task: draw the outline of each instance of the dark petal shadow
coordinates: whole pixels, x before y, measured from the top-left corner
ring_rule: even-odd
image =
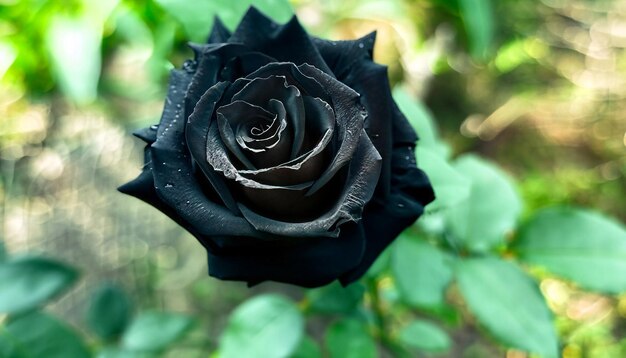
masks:
[[[281,236],[298,237],[313,237],[322,236],[339,237],[339,225],[349,221],[357,222],[360,218],[365,204],[371,199],[379,177],[381,160],[380,156],[372,144],[363,129],[359,137],[357,148],[350,163],[347,179],[340,194],[335,199],[334,207],[316,219],[304,222],[286,222],[273,219],[260,215],[242,204],[238,205],[243,215],[257,230]]]
[[[194,178],[191,157],[185,143],[184,131],[185,123],[181,119],[184,91],[188,86],[192,76],[184,71],[173,70],[169,82],[171,86],[165,101],[165,105],[159,127],[156,141],[150,146],[151,164],[156,194],[163,203],[173,209],[187,224],[186,228],[191,227],[193,232],[203,236],[244,236],[263,237],[257,231],[242,218],[235,215],[225,207],[209,200],[203,193],[202,189]]]
[[[233,250],[225,250],[218,255],[208,254],[209,274],[223,280],[230,280],[245,281],[252,285],[265,281],[273,281],[287,283],[305,287],[318,287],[328,284],[361,262],[364,249],[364,231],[360,224],[353,223],[342,226],[342,238],[317,238],[309,240],[298,240],[291,245],[276,246],[268,245],[248,247],[248,250],[237,248]]]
[[[310,37],[294,15],[290,21],[283,25],[279,25],[271,19],[260,12],[256,8],[251,7],[242,19],[237,28],[228,41],[232,43],[241,43],[257,51],[264,53],[281,61],[292,62],[298,64],[308,63],[333,76],[332,72],[325,63],[317,48],[313,43]]]
[[[227,41],[229,37],[230,39],[231,33],[225,26],[219,17],[215,15],[213,26],[206,43],[212,44],[228,42]]]

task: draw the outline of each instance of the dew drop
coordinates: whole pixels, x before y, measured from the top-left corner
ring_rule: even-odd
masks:
[[[193,60],[186,60],[183,64],[183,70],[187,71],[185,72],[191,73],[195,72],[195,71],[197,67],[197,62]]]
[[[152,130],[157,130],[158,129],[158,125],[151,125],[150,128]]]
[[[188,200],[187,199],[186,204],[190,204],[190,200]]]
[[[397,205],[399,208],[403,208],[406,206],[402,203],[398,203]]]
[[[180,172],[182,172],[182,169],[179,168],[177,171]]]
[[[359,43],[358,46],[360,48],[364,48],[364,44],[363,43]]]
[[[171,188],[175,186],[173,184],[167,183],[165,186],[165,188]]]

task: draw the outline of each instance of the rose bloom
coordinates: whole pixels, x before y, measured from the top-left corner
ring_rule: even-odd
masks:
[[[160,124],[134,133],[147,143],[143,170],[136,179],[120,187],[120,191],[134,196],[156,207],[194,235],[208,251],[209,275],[222,279],[246,281],[250,285],[270,280],[310,287],[325,285],[337,279],[345,285],[361,277],[385,248],[423,213],[424,206],[435,198],[426,175],[416,167],[414,148],[417,136],[391,97],[386,67],[372,62],[375,33],[353,41],[328,41],[309,36],[295,17],[282,26],[251,7],[232,35],[217,18],[207,43],[191,45],[196,57],[171,73],[169,88]]]

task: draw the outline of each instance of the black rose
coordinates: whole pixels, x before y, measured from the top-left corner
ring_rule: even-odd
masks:
[[[295,18],[281,26],[251,7],[232,35],[217,18],[207,44],[191,45],[196,59],[187,61],[182,69],[172,71],[161,123],[134,133],[146,142],[145,165],[139,177],[121,187],[121,191],[139,198],[156,207],[193,234],[207,249],[210,275],[223,279],[247,281],[251,285],[268,279],[310,287],[324,285],[338,278],[345,285],[361,277],[379,254],[398,234],[417,219],[426,204],[433,200],[432,188],[423,172],[416,168],[414,147],[417,137],[391,97],[386,68],[371,61],[375,33],[353,41],[329,41],[310,37]]]

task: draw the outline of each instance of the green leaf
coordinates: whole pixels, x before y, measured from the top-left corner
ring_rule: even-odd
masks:
[[[423,104],[400,87],[395,87],[393,93],[393,97],[399,108],[406,117],[419,136],[418,147],[421,148],[425,147],[442,157],[447,157],[449,153],[449,149],[446,144],[440,140],[437,128],[433,117],[431,113]]]
[[[97,353],[97,358],[155,358],[156,356],[155,354],[146,352],[140,352],[120,349],[115,347],[108,347]]]
[[[310,303],[310,307],[311,311],[321,313],[349,313],[355,310],[361,301],[362,300],[365,289],[361,283],[357,282],[344,288],[337,281],[321,288],[313,289],[307,291],[307,298]]]
[[[4,242],[1,239],[0,242],[0,263],[4,262],[7,260],[8,256]]]
[[[470,193],[467,199],[446,211],[446,220],[454,237],[467,248],[473,251],[485,251],[503,242],[507,233],[514,229],[522,208],[521,200],[508,176],[494,165],[478,157],[471,155],[464,155],[456,160],[455,165],[456,170],[466,176],[471,182]]]
[[[451,207],[467,199],[470,194],[470,189],[471,181],[456,169],[450,165],[446,159],[429,148],[418,145],[416,149],[416,156],[419,166],[428,176],[432,184],[436,197],[435,201],[429,204],[426,209],[431,212],[444,208]]]
[[[79,336],[69,327],[55,318],[46,314],[38,312],[33,312],[8,323],[3,331],[0,331],[0,356],[4,357],[25,358],[36,358],[40,357],[53,358],[84,358],[92,357]]]
[[[384,250],[378,257],[366,273],[366,276],[371,277],[375,277],[383,273],[389,266],[390,259],[392,250],[390,246]]]
[[[515,264],[492,257],[485,257],[459,261],[456,267],[456,272],[459,289],[465,300],[469,309],[483,326],[495,337],[505,345],[535,353],[547,358],[558,356],[558,344],[552,316],[535,282],[528,276]]]
[[[0,312],[7,313],[13,313],[25,311],[38,307],[67,289],[76,281],[78,274],[74,269],[56,261],[39,257],[24,257],[10,260],[0,264]]]
[[[460,15],[463,21],[466,33],[468,37],[471,55],[476,59],[481,60],[485,60],[489,55],[494,35],[494,15],[491,0],[458,0]]]
[[[375,358],[378,356],[375,342],[369,333],[364,323],[354,319],[344,319],[333,324],[326,333],[325,337],[325,341],[329,354],[329,358]]]
[[[225,330],[220,340],[220,358],[259,357],[286,357],[293,353],[302,339],[304,328],[303,317],[293,302],[279,295],[261,295],[253,298],[245,302],[234,310],[229,319]]]
[[[433,352],[443,352],[449,349],[451,345],[451,341],[446,332],[437,326],[427,321],[415,320],[401,330],[399,337],[400,341],[408,346],[424,351]]]
[[[521,229],[517,240],[513,245],[521,260],[528,263],[541,266],[556,274],[572,280],[586,288],[608,293],[621,293],[626,291],[626,228],[621,224],[599,213],[587,210],[570,208],[549,208],[537,212]]]
[[[299,345],[295,351],[289,358],[321,358],[321,351],[317,343],[311,338],[307,336],[304,336]]]
[[[127,326],[131,316],[131,305],[130,300],[124,292],[119,288],[110,284],[104,284],[93,293],[91,304],[86,314],[86,318],[87,324],[91,330],[104,340],[107,340],[119,336]]]
[[[436,247],[424,241],[412,239],[402,234],[393,247],[393,251],[391,267],[399,291],[406,302],[416,307],[427,307],[438,306],[444,303],[444,293],[452,278],[451,257]]]
[[[134,319],[124,333],[122,340],[122,347],[129,350],[146,351],[161,351],[167,348],[171,344],[184,336],[193,323],[191,318],[179,314],[160,312],[142,312]]]
[[[100,51],[101,41],[101,24],[96,21],[91,21],[87,17],[73,18],[57,15],[52,20],[46,33],[45,42],[51,61],[51,69],[58,82],[62,92],[72,100],[81,104],[88,103],[96,99],[98,83],[101,69],[101,55]]]
[[[190,1],[168,0],[156,0],[165,10],[181,23],[190,40],[201,42],[205,42],[213,23],[213,16],[219,16],[226,26],[232,29],[236,26],[249,7],[253,5],[268,16],[279,22],[286,22],[294,14],[288,0],[202,0]]]

